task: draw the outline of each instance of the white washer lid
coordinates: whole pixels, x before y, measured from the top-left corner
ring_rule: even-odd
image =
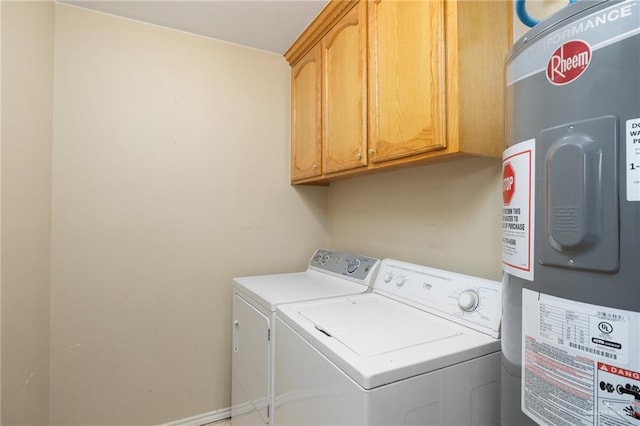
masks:
[[[368,289],[367,285],[312,270],[308,270],[304,272],[245,277],[234,278],[234,289],[245,296],[253,300],[269,311],[274,312],[279,304],[363,293]]]
[[[394,351],[437,341],[462,334],[459,330],[434,322],[432,317],[417,309],[393,309],[391,316],[387,311],[398,304],[383,298],[366,298],[356,302],[346,299],[324,306],[315,306],[299,310],[300,315],[312,322],[316,328],[330,335],[355,353],[363,357],[370,357]]]
[[[373,389],[380,386],[447,367],[495,352],[500,351],[500,340],[375,293],[364,294],[288,304],[278,306],[277,317],[295,331],[364,389]]]

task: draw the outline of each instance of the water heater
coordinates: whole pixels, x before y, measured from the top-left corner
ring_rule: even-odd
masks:
[[[506,62],[507,146],[503,156],[503,209],[502,258],[505,274],[503,326],[502,425],[536,424],[546,425],[640,425],[640,0],[598,1],[579,0],[536,26],[515,44]]]

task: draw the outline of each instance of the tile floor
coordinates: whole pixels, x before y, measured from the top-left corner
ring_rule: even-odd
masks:
[[[225,420],[219,421],[212,423],[210,423],[202,426],[231,426],[231,420],[229,419]]]

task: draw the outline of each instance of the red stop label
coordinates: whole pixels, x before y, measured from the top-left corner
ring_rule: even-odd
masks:
[[[510,204],[515,192],[516,185],[515,172],[511,164],[510,163],[506,163],[503,168],[502,185],[503,203],[506,205]]]

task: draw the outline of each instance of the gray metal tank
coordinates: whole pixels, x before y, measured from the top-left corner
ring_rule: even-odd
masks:
[[[503,164],[503,268],[506,272],[503,296],[503,326],[502,425],[541,424],[625,424],[626,419],[640,423],[640,372],[640,315],[640,103],[640,1],[597,1],[579,0],[537,25],[515,44],[506,62],[506,149]]]

